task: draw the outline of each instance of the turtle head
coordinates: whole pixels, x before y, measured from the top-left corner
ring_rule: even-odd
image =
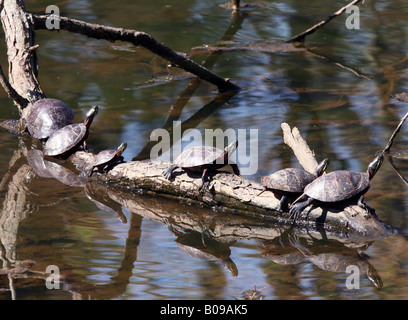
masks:
[[[231,143],[224,149],[224,153],[222,154],[221,158],[225,164],[226,163],[227,163],[229,158],[231,155],[236,149],[238,145],[238,140],[236,140]]]
[[[371,180],[377,172],[381,165],[384,159],[384,155],[382,153],[379,155],[368,165],[367,172],[369,176],[370,181]]]
[[[124,152],[127,147],[127,143],[125,142],[123,142],[117,149],[117,154],[120,155]]]
[[[236,140],[234,141],[227,146],[224,150],[228,157],[237,149],[238,145],[238,140]]]
[[[40,92],[31,90],[28,90],[24,93],[26,93],[26,97],[30,103],[34,103],[34,102],[43,98],[43,96]]]
[[[319,177],[325,172],[327,168],[330,163],[330,160],[327,158],[324,159],[324,160],[319,163],[314,172],[314,174],[315,178]]]
[[[93,106],[88,112],[86,115],[84,123],[89,128],[93,120],[93,119],[98,112],[99,109],[98,106]]]

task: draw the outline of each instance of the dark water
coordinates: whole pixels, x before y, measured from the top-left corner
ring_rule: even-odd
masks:
[[[28,141],[20,141],[10,133],[0,132],[2,150],[0,155],[1,199],[1,299],[233,299],[241,296],[243,291],[257,289],[264,299],[406,299],[408,295],[407,223],[408,204],[406,176],[408,172],[408,161],[401,156],[393,158],[394,169],[387,160],[373,181],[366,198],[382,220],[397,229],[398,233],[380,239],[340,238],[323,230],[310,230],[306,233],[294,232],[257,219],[236,217],[220,209],[205,208],[140,192],[132,196],[115,193],[107,197],[109,191],[99,186],[78,187],[65,184],[51,177],[39,177],[29,166],[26,158]],[[231,17],[231,11],[219,6],[223,1],[114,1],[71,1],[60,5],[61,14],[90,22],[145,31],[174,50],[193,54],[193,59],[215,72],[235,82],[244,89],[196,123],[196,129],[246,130],[249,142],[256,142],[258,149],[250,158],[257,163],[257,170],[246,177],[258,181],[261,176],[285,167],[298,165],[293,153],[283,142],[280,125],[283,121],[299,129],[319,160],[328,156],[331,160],[330,170],[344,169],[363,171],[378,150],[382,149],[402,116],[407,112],[407,104],[394,99],[395,94],[407,92],[407,5],[405,1],[366,1],[360,8],[360,30],[348,30],[345,25],[347,15],[339,17],[307,39],[305,49],[282,45],[283,41],[315,24],[345,4],[340,1],[329,3],[318,1],[265,1],[264,6],[246,11],[243,16]],[[76,113],[76,121],[80,121],[91,104],[101,106],[88,142],[93,153],[127,140],[126,161],[140,154],[153,131],[162,127],[169,111],[192,79],[174,67],[170,78],[164,61],[143,48],[135,48],[125,43],[108,43],[65,32],[38,31],[37,35],[40,81],[46,95],[65,101]],[[187,99],[179,119],[184,122],[216,97],[217,89],[203,81]],[[18,114],[4,93],[0,91],[0,119],[16,119]],[[57,266],[61,276],[60,289],[46,287],[49,266]],[[407,129],[404,125],[392,149],[402,155],[406,149]],[[345,269],[350,265],[359,267],[358,288],[349,289],[347,280],[351,273]],[[48,3],[34,1],[25,3],[29,11],[43,11]],[[224,48],[222,53],[210,55],[205,45]],[[1,64],[7,70],[6,49],[2,45]],[[91,200],[91,196],[111,206],[110,210]],[[257,130],[257,137],[248,135],[251,129]],[[212,229],[215,225],[224,225],[220,230]]]

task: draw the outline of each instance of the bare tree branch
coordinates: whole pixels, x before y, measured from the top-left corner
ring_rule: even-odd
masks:
[[[292,149],[296,157],[303,168],[307,171],[313,173],[315,169],[318,164],[317,160],[315,158],[314,152],[310,149],[306,141],[301,136],[299,131],[297,127],[291,129],[287,123],[282,123],[281,126],[283,133],[284,138],[284,142]]]
[[[159,42],[147,33],[129,29],[117,28],[94,24],[89,23],[82,21],[65,17],[60,17],[60,28],[67,31],[82,34],[97,39],[104,39],[110,41],[122,41],[129,42],[136,46],[141,46],[160,56],[175,65],[194,74],[202,79],[207,81],[217,86],[220,91],[236,91],[241,89],[236,85],[229,80],[221,77],[215,74],[191,60],[185,56],[177,53],[165,45]],[[44,15],[35,15],[31,15],[34,22],[35,29],[46,29],[46,23],[48,16]]]
[[[362,0],[354,0],[347,5],[343,7],[336,12],[331,15],[326,19],[322,21],[310,28],[286,41],[287,42],[299,42],[303,41],[305,37],[315,32],[315,31],[329,22],[333,19],[342,14],[345,10],[353,5],[355,5],[361,1]]]
[[[34,46],[34,34],[31,19],[26,15],[24,1],[20,0],[3,0],[1,8],[1,19],[2,25],[5,35],[5,40],[7,44],[7,51],[9,66],[9,79],[10,85],[21,97],[25,97],[25,93],[28,89],[35,90],[41,94],[41,91],[38,79],[37,66],[37,59]],[[20,111],[27,105],[27,100],[22,104],[14,99],[17,103]]]
[[[0,83],[9,97],[9,98],[14,100],[18,107],[21,114],[22,110],[21,111],[20,106],[23,106],[27,104],[27,100],[18,94],[9,82],[4,73],[1,64],[0,67]]]
[[[405,121],[408,116],[408,113],[406,113],[403,118],[401,118],[400,122],[394,131],[387,144],[383,151],[384,153],[388,153],[390,150],[394,140],[396,136],[400,130],[400,129],[402,125]]]

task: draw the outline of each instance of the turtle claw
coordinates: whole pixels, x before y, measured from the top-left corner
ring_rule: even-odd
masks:
[[[162,172],[163,176],[168,180],[171,180],[172,176],[172,172],[176,169],[177,166],[173,166],[175,165],[171,166],[166,169]]]
[[[296,204],[292,206],[291,207],[288,212],[289,212],[289,217],[290,221],[292,218],[294,221],[300,216],[300,212],[301,212],[297,205]]]
[[[357,203],[358,206],[365,210],[364,218],[367,219],[368,219],[372,216],[376,216],[375,209],[372,208],[364,202],[364,195],[362,195],[359,199]]]
[[[289,214],[290,212],[289,219],[292,220],[292,218],[294,223],[299,216],[300,216],[300,212],[299,212],[296,210],[291,210],[290,209]]]
[[[303,210],[308,206],[313,203],[313,199],[311,198],[307,198],[306,200],[296,203],[292,204],[290,210],[289,209],[290,217],[288,218],[295,220],[302,215]]]
[[[199,190],[201,194],[202,192],[202,195],[205,191],[209,189],[210,181],[204,181],[201,186]]]
[[[167,170],[164,170],[162,174],[163,174],[164,177],[168,180],[172,179],[171,178],[171,173],[168,173]]]

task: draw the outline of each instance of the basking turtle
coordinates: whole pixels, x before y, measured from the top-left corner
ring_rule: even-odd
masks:
[[[276,194],[281,196],[280,200],[279,211],[288,212],[288,197],[296,197],[303,193],[305,187],[315,179],[321,176],[325,171],[330,162],[327,158],[318,164],[313,174],[298,168],[288,168],[280,170],[272,174],[262,177],[261,181],[265,189],[261,192],[258,196],[267,190],[270,190]]]
[[[127,144],[128,143],[124,142],[116,149],[112,149],[104,150],[98,153],[95,157],[95,159],[90,172],[91,177],[96,167],[99,170],[103,169],[102,170],[106,172],[111,168],[117,163],[119,162],[123,162],[124,158],[123,158],[122,154],[125,150],[127,148]]]
[[[74,117],[74,113],[66,104],[59,100],[48,98],[41,99],[38,94],[29,90],[27,93],[27,97],[32,105],[26,119],[26,127],[30,134],[32,136],[37,139],[43,140],[48,138],[53,132],[69,124],[71,124]]]
[[[84,123],[71,124],[59,129],[53,133],[51,135],[45,144],[44,151],[44,155],[49,156],[65,159],[72,155],[82,144],[86,150],[86,140],[89,134],[89,129],[94,117],[98,111],[98,106],[93,106],[87,114]]]
[[[228,163],[228,158],[236,149],[238,145],[238,141],[234,141],[223,150],[208,146],[200,146],[192,147],[182,152],[176,159],[173,165],[163,171],[163,175],[170,180],[173,172],[176,168],[180,168],[186,171],[202,173],[202,179],[203,183],[202,187],[208,182],[208,174],[222,168],[227,165],[230,165],[236,175],[240,174],[239,168],[235,163],[231,164]]]
[[[357,172],[341,170],[331,172],[316,179],[305,187],[303,194],[293,202],[289,211],[291,218],[296,219],[302,212],[305,208],[316,200],[325,203],[335,203],[354,198],[357,200],[357,205],[369,212],[371,209],[364,201],[364,196],[370,186],[369,182],[374,176],[380,167],[384,158],[383,154],[380,154],[369,164],[366,172]]]

